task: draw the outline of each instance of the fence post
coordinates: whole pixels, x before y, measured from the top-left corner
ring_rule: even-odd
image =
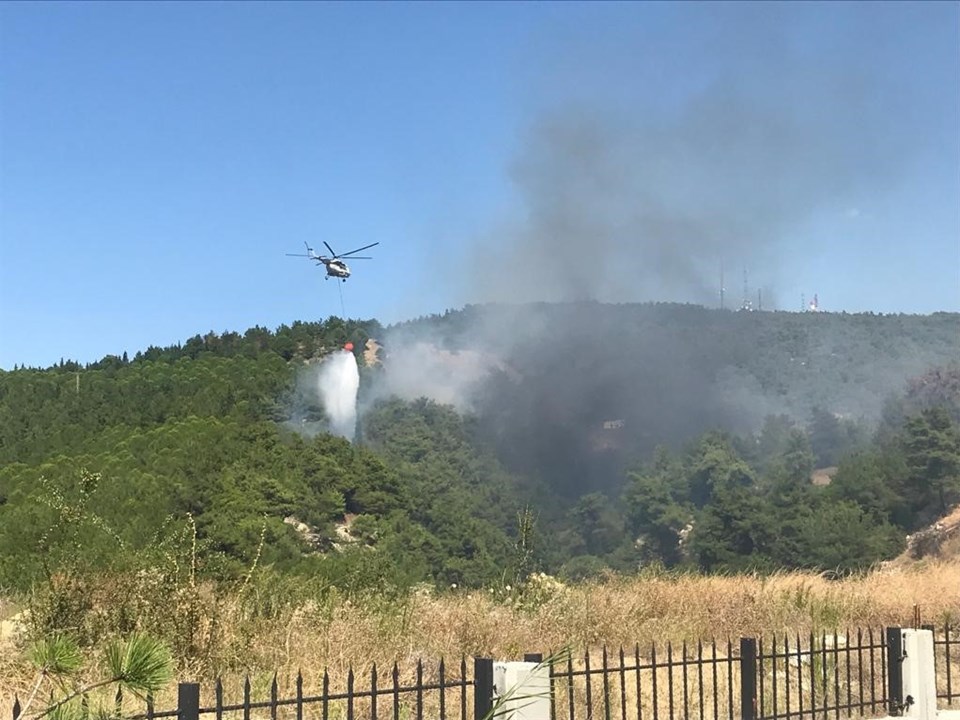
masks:
[[[178,683],[178,720],[199,720],[200,688],[199,683]]]
[[[907,629],[902,632],[903,652],[903,663],[902,667],[904,711],[903,715],[921,720],[935,720],[937,716],[937,692],[935,670],[933,632],[925,629]]]
[[[757,713],[756,701],[757,691],[757,642],[755,638],[740,638],[740,680],[741,702],[741,720],[755,720]]]
[[[902,665],[903,659],[902,633],[900,627],[887,627],[886,632],[886,640],[888,681],[889,715],[894,716],[902,716],[904,707],[903,698],[903,669]]]
[[[474,658],[474,720],[489,720],[492,715],[494,682],[493,673],[493,660],[489,658]],[[190,720],[185,717],[179,720]]]

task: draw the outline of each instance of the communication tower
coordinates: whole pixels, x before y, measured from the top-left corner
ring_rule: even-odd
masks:
[[[750,299],[748,283],[748,275],[746,267],[744,267],[743,275],[744,279],[742,303],[740,309],[742,311],[753,311],[752,301]]]
[[[720,284],[719,291],[720,307],[721,311],[725,307],[724,300],[725,289],[724,284],[724,272],[723,263],[721,259],[720,266]]]

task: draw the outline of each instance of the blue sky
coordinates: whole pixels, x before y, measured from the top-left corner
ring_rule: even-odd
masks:
[[[308,262],[283,255],[326,240],[341,252],[379,240],[373,261],[357,261],[342,293],[346,315],[390,322],[485,300],[560,299],[585,295],[608,301],[668,300],[713,303],[719,262],[726,266],[728,296],[740,300],[743,268],[773,306],[792,310],[816,291],[826,310],[924,313],[960,309],[960,8],[957,3],[706,3],[391,3],[0,3],[0,367],[51,365],[62,357],[85,361],[185,340],[193,335],[341,315],[339,289]]]

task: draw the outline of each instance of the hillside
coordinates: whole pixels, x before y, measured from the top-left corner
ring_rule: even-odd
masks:
[[[54,367],[0,372],[0,586],[24,589],[54,575],[125,571],[176,560],[215,581],[231,581],[255,567],[267,572],[315,578],[348,591],[401,592],[418,582],[471,587],[521,581],[538,568],[574,579],[661,563],[711,572],[786,567],[855,570],[902,552],[905,536],[931,522],[960,499],[959,382],[960,316],[945,313],[929,317],[725,312],[683,305],[608,306],[584,304],[474,307],[392,326],[339,320],[193,337],[181,345],[109,357],[83,368],[67,360]],[[360,420],[355,444],[322,432],[327,414],[317,391],[319,361],[350,340],[360,362]],[[812,471],[837,466],[830,485],[811,486]],[[376,364],[363,362],[370,338],[377,339]]]
[[[719,428],[738,434],[757,434],[769,416],[784,415],[804,427],[827,415],[870,432],[893,409],[889,403],[910,378],[960,359],[960,314],[943,313],[928,316],[724,311],[677,304],[613,305],[578,303],[517,306],[477,306],[392,327],[382,337],[387,357],[416,358],[415,367],[432,370],[432,383],[413,372],[397,373],[387,389],[406,397],[430,390],[438,398],[454,398],[481,417],[500,457],[517,472],[549,474],[552,484],[575,495],[587,488],[605,492],[621,483],[624,467],[649,456],[658,444],[677,448],[707,430]],[[419,349],[423,342],[447,351],[486,353],[493,373],[481,383],[477,372],[445,379],[433,359]],[[818,438],[817,461],[820,466],[835,464],[835,452]],[[617,452],[596,453],[597,447]]]
[[[947,515],[928,526],[917,531],[906,538],[906,549],[896,558],[890,562],[890,566],[907,566],[919,560],[934,560],[953,561],[960,560],[960,505]]]
[[[888,395],[910,377],[960,357],[960,314],[945,313],[923,316],[831,313],[737,312],[674,304],[612,305],[577,303],[516,306],[474,306],[438,317],[425,318],[388,329],[387,352],[393,345],[424,337],[447,349],[474,349],[494,354],[514,370],[544,377],[542,384],[556,391],[572,384],[576,400],[595,395],[590,411],[598,417],[621,417],[639,397],[647,401],[669,399],[673,412],[656,411],[682,430],[691,403],[696,403],[701,417],[706,403],[709,419],[731,422],[740,429],[759,426],[766,414],[783,413],[805,420],[814,406],[851,418],[878,419]]]

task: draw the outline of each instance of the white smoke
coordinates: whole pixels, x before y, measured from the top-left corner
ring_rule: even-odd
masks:
[[[416,342],[388,347],[388,358],[384,365],[384,389],[386,395],[395,395],[406,400],[413,400],[424,396],[439,403],[452,405],[461,411],[471,409],[470,395],[478,384],[497,364],[494,359],[474,350],[446,351],[428,342]]]
[[[505,363],[496,352],[488,351],[480,338],[473,338],[468,345],[449,349],[438,333],[418,327],[413,329],[408,327],[388,331],[376,362],[380,369],[365,386],[360,414],[366,412],[382,399],[394,397],[409,401],[425,398],[440,404],[452,406],[461,413],[475,411],[475,402],[484,382],[493,371],[503,371],[515,377],[516,372]]]
[[[354,354],[346,350],[341,350],[327,357],[322,363],[317,379],[317,388],[330,422],[330,432],[352,441],[355,436],[357,416],[357,397],[359,386],[359,372]]]

